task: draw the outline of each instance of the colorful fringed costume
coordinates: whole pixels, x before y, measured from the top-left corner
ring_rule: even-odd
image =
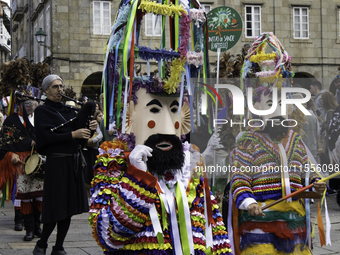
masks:
[[[308,156],[304,145],[301,140],[301,136],[290,129],[282,142],[275,142],[266,134],[259,132],[248,132],[240,133],[238,140],[238,146],[236,150],[234,165],[236,169],[232,176],[232,194],[237,208],[240,208],[245,199],[250,198],[254,199],[262,206],[270,203],[282,197],[288,188],[292,193],[306,185],[305,181],[308,162]],[[309,248],[305,245],[306,239],[306,214],[303,199],[294,199],[291,201],[286,201],[282,202],[264,211],[266,217],[256,216],[251,216],[247,210],[239,210],[238,221],[234,221],[234,241],[240,236],[239,246],[243,254],[310,254]],[[310,183],[314,182],[318,176],[314,173],[310,173],[309,180]],[[281,170],[286,171],[288,178],[286,178]],[[284,186],[288,184],[289,188]]]
[[[129,153],[123,143],[118,140],[113,142],[104,142],[99,150],[100,154],[95,166],[95,176],[92,182],[91,198],[90,223],[93,229],[93,235],[97,242],[107,254],[191,254],[231,254],[229,240],[220,213],[212,195],[206,199],[205,192],[210,192],[206,181],[201,174],[195,172],[196,166],[202,165],[200,154],[187,143],[183,144],[185,157],[185,163],[181,172],[178,172],[175,176],[169,173],[165,173],[163,178],[158,179],[149,173],[140,170],[129,164],[128,157]],[[154,205],[157,213],[161,228],[162,234],[156,234],[154,221],[150,218]],[[206,218],[213,222],[207,229]],[[168,208],[173,208],[175,213],[169,213]]]

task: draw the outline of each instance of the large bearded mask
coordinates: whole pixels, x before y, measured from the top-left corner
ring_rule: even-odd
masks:
[[[166,170],[176,171],[181,169],[184,163],[184,155],[181,140],[181,135],[186,134],[190,131],[190,110],[186,102],[182,106],[180,114],[178,114],[180,102],[179,97],[175,96],[161,96],[149,93],[146,93],[146,89],[142,88],[135,93],[138,99],[136,106],[131,100],[129,107],[126,131],[128,133],[134,132],[136,144],[150,146],[153,150],[152,157],[148,158],[147,164],[149,172],[162,176]]]

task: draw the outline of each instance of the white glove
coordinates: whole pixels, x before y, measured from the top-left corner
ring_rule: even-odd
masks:
[[[225,159],[225,158],[228,154],[227,152],[223,150],[218,150],[225,147],[221,144],[220,139],[218,136],[218,133],[214,133],[209,140],[207,147],[203,153],[202,152],[202,157],[205,164],[208,165],[212,164],[213,163],[214,153],[216,156],[216,162],[219,163]]]
[[[116,126],[115,120],[114,122],[109,124],[109,130],[111,130],[115,128]]]
[[[152,157],[152,156],[151,152],[153,151],[150,147],[143,145],[137,145],[131,152],[129,156],[130,163],[137,168],[143,171],[147,171],[147,165],[146,163],[148,159],[148,157]]]

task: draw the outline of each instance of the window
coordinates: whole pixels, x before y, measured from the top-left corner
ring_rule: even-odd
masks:
[[[309,8],[307,7],[294,7],[293,10],[293,18],[294,34],[294,38],[297,39],[308,39],[309,37]]]
[[[41,45],[39,47],[39,62],[43,62],[45,56],[44,55],[44,47],[45,46]],[[39,19],[39,28],[42,28],[45,32],[44,25],[44,16],[43,13]]]
[[[261,33],[261,6],[250,5],[246,5],[245,8],[245,21],[246,19],[245,26],[245,34],[246,38],[253,38],[259,36]]]
[[[3,21],[4,20],[0,19],[0,34],[3,35],[4,34],[3,27]]]
[[[37,63],[38,61],[38,49],[39,51],[38,47],[38,43],[36,39],[34,41],[34,62]],[[35,24],[34,27],[34,34],[38,31],[37,26],[37,24]]]
[[[104,35],[109,35],[111,31],[111,3],[107,1],[94,1],[93,4],[93,34]]]
[[[51,25],[50,12],[50,5],[48,5],[45,12],[46,18],[46,27],[45,25],[46,29],[47,37],[45,43],[47,46],[51,46],[51,33],[50,29]],[[52,54],[50,50],[48,48],[47,50],[47,54],[45,55],[49,56],[53,55]]]
[[[201,4],[202,7],[207,14],[211,9],[211,5],[205,4]]]
[[[161,36],[162,34],[161,26],[162,24],[162,16],[149,13],[148,12],[145,16],[145,32],[147,36]]]
[[[339,30],[338,28],[339,34],[340,37],[340,8],[338,8],[338,18],[339,18],[338,22]]]

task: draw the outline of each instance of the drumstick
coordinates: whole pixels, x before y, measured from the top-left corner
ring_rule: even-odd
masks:
[[[32,156],[34,148],[34,146],[33,144],[31,151],[31,155],[29,156]]]
[[[26,164],[26,163],[20,160],[17,162],[23,163],[21,164]]]
[[[262,207],[261,209],[264,210],[270,207],[283,201],[300,193],[310,188],[312,188],[313,184],[311,184],[307,186],[288,195],[273,202],[269,204]],[[333,174],[321,179],[322,180],[316,181],[319,182],[326,182],[326,181],[335,177],[339,175],[340,175],[340,171]]]

